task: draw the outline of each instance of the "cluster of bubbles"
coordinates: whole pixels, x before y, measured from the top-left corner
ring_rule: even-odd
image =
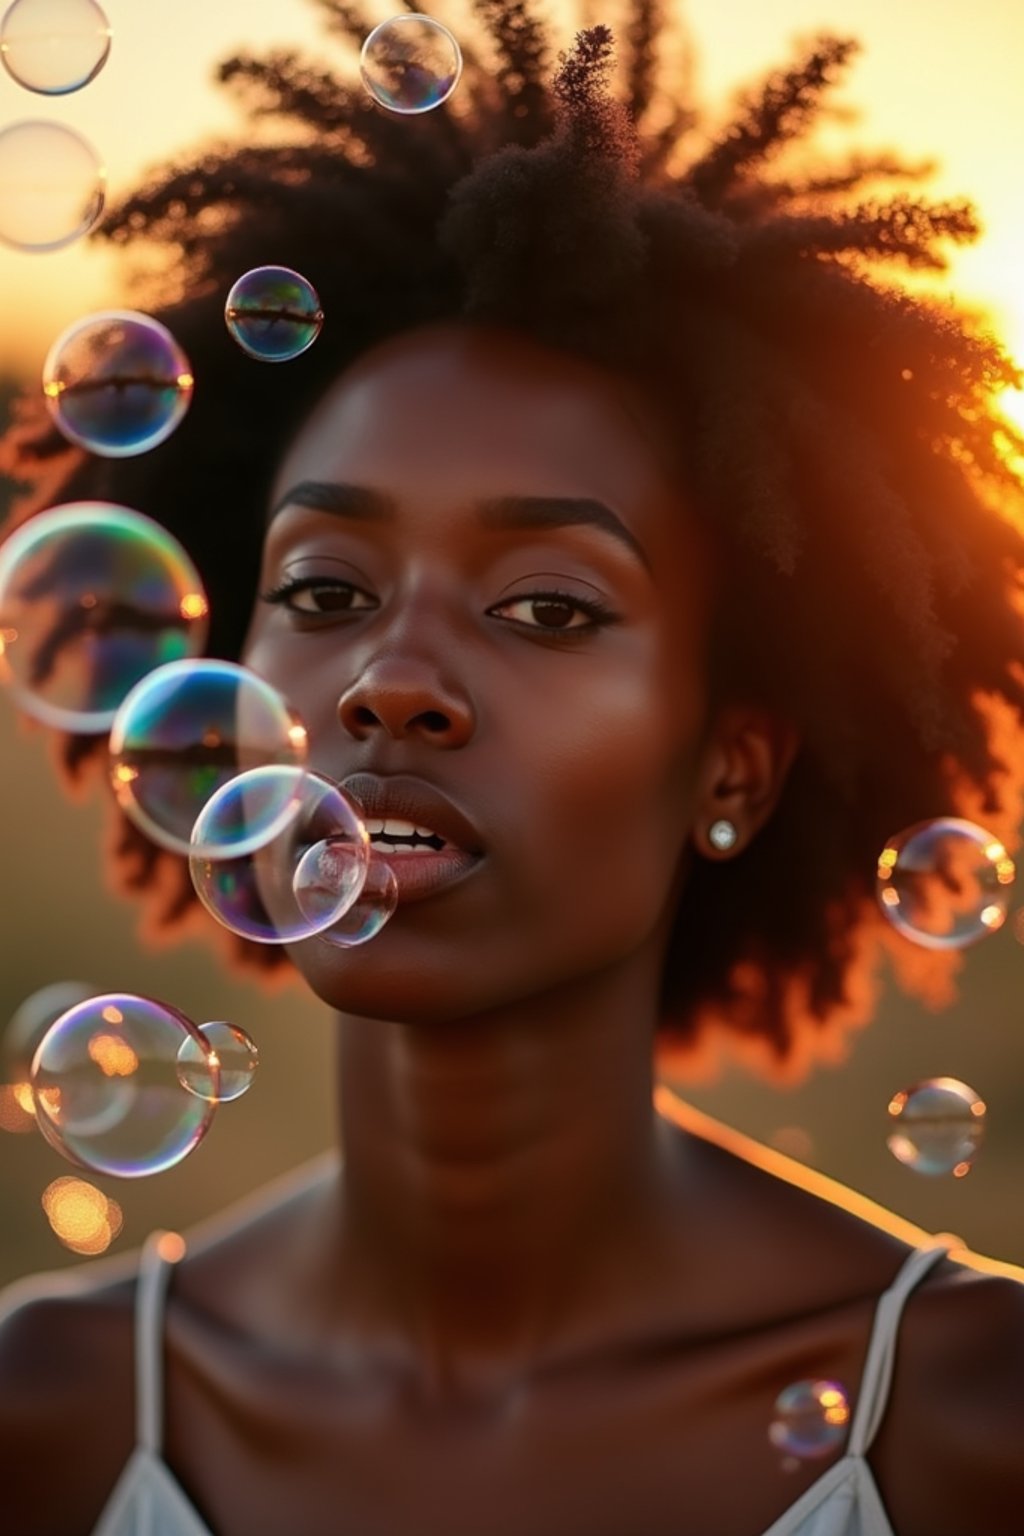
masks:
[[[53,120],[30,118],[0,128],[0,241],[26,253],[57,250],[80,238],[98,222],[105,204],[106,170],[94,147],[72,128]],[[110,52],[111,30],[102,8],[93,0],[14,0],[0,20],[0,60],[10,77],[26,90],[46,96],[66,96],[88,84],[102,69]]]

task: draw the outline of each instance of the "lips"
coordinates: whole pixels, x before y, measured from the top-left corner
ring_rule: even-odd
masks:
[[[352,775],[341,781],[341,789],[355,801],[366,821],[397,819],[431,831],[444,840],[444,846],[438,850],[427,845],[381,850],[378,855],[390,865],[397,881],[399,906],[423,899],[459,881],[477,866],[484,854],[479,833],[465,814],[435,787],[410,776],[379,777],[366,773]]]

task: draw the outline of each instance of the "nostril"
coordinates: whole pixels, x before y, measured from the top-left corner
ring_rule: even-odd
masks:
[[[449,729],[449,721],[443,713],[436,711],[426,711],[421,717],[424,728],[433,733],[441,732]]]

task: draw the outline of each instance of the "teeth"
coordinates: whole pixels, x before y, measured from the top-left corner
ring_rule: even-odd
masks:
[[[385,818],[366,816],[364,820],[367,831],[371,837],[382,835],[389,838],[410,838],[415,834],[425,837],[438,837],[432,828],[416,825],[408,821],[393,817]]]
[[[373,846],[376,851],[387,853],[401,852],[408,854],[433,853],[434,849],[428,845],[423,844],[411,845],[407,843],[395,844],[381,837],[374,837]]]

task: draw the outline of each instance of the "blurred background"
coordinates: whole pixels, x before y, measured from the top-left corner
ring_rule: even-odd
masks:
[[[90,1252],[134,1248],[152,1227],[183,1228],[327,1147],[332,1137],[331,1016],[296,985],[273,993],[226,974],[217,956],[193,939],[156,953],[140,945],[131,910],[104,890],[100,870],[102,808],[96,796],[74,804],[56,790],[45,731],[29,725],[0,697],[2,928],[0,932],[0,1031],[26,996],[54,981],[81,980],[95,990],[139,991],[168,1001],[196,1020],[229,1019],[245,1027],[259,1044],[262,1065],[250,1094],[220,1109],[208,1138],[181,1166],[149,1180],[122,1181],[81,1174],[46,1145],[12,1097],[0,1098],[0,1285],[27,1272],[83,1262],[67,1239]],[[768,1086],[730,1067],[715,1081],[676,1086],[695,1105],[933,1230],[954,1232],[980,1251],[1024,1264],[1024,1232],[1019,1195],[1024,1141],[1024,952],[1013,915],[1004,928],[969,953],[956,1006],[935,1015],[885,989],[874,1025],[850,1038],[848,1059],[793,1087]],[[1024,125],[1018,63],[1024,54],[1024,11],[997,0],[903,0],[774,0],[771,5],[692,0],[682,9],[693,41],[693,83],[711,129],[728,114],[734,92],[792,58],[796,44],[823,28],[861,39],[864,53],[832,98],[837,110],[815,142],[825,152],[897,150],[908,162],[936,159],[937,173],[920,188],[932,198],[969,196],[982,214],[986,233],[974,249],[951,253],[951,270],[927,281],[982,310],[1018,359],[1024,356],[1024,199],[1020,197],[1016,150]],[[108,0],[114,39],[108,66],[85,90],[60,100],[31,96],[0,70],[0,128],[23,118],[50,116],[84,132],[106,159],[112,201],[129,188],[145,167],[201,139],[237,133],[241,119],[211,81],[215,61],[241,49],[291,46],[324,49],[314,6],[297,0],[181,0],[172,7]],[[34,256],[0,247],[0,420],[13,383],[35,377],[56,332],[89,310],[127,301],[118,265],[110,255],[81,242],[62,251]],[[985,1143],[968,1178],[923,1178],[895,1161],[886,1148],[887,1105],[894,1092],[925,1076],[950,1075],[968,1082],[989,1105]],[[44,1191],[65,1176],[81,1177],[115,1203],[102,1221],[50,1219],[62,1207]],[[1024,401],[1008,391],[1004,409],[1024,425]]]

